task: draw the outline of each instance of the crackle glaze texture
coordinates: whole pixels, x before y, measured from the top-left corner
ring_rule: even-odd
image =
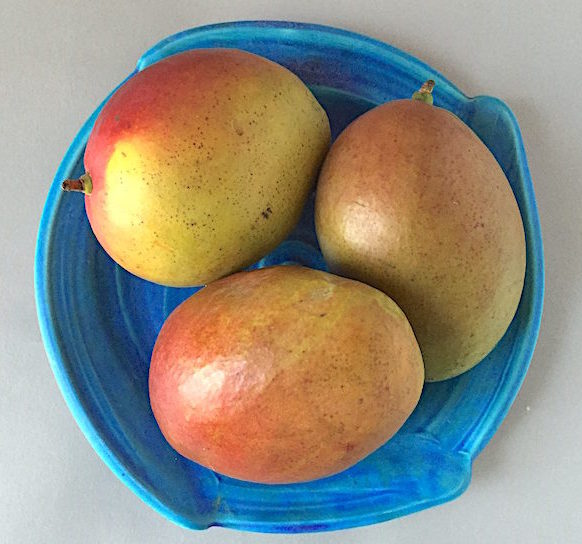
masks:
[[[164,285],[191,286],[202,284],[250,265],[276,247],[290,232],[297,222],[328,147],[330,136],[327,116],[308,88],[289,70],[268,60],[240,50],[213,49],[184,52],[167,58],[138,73],[117,90],[101,111],[90,136],[85,154],[85,166],[93,181],[93,191],[85,197],[86,209],[93,231],[103,247],[117,263],[138,276]]]
[[[469,483],[472,462],[499,426],[518,391],[527,370],[539,330],[544,284],[542,242],[532,183],[517,121],[505,104],[491,97],[468,98],[431,67],[388,45],[357,34],[322,26],[284,22],[238,22],[192,29],[161,41],[138,61],[136,72],[170,55],[195,48],[219,47],[245,49],[283,64],[307,84],[327,112],[334,138],[354,119],[378,104],[411,96],[424,80],[436,79],[435,102],[460,117],[490,149],[509,180],[524,222],[527,254],[525,284],[518,310],[508,330],[484,363],[454,379],[425,385],[416,410],[392,439],[352,467],[336,475],[306,483],[272,485],[244,482],[212,471],[176,453],[162,435],[150,408],[148,390],[149,363],[155,341],[166,317],[197,289],[166,288],[143,280],[123,270],[105,253],[91,231],[81,194],[62,194],[61,180],[83,174],[83,153],[100,108],[88,119],[64,157],[50,189],[39,230],[35,269],[35,286],[40,327],[52,369],[68,406],[86,437],[111,470],[147,504],[180,525],[201,530],[214,524],[244,530],[285,533],[339,529],[384,521],[450,500],[462,493]],[[258,268],[293,261],[314,268],[326,269],[314,232],[313,198],[310,194],[298,225],[281,245],[251,267]]]
[[[235,274],[205,287],[175,309],[163,326],[154,348],[149,377],[149,389],[153,412],[166,439],[183,455],[222,474],[254,482],[287,483],[312,480],[343,471],[381,446],[401,427],[418,402],[424,381],[424,369],[418,344],[404,314],[390,298],[370,286],[321,271],[295,266],[279,266]]]
[[[496,159],[471,129],[449,111],[414,100],[397,100],[375,108],[358,118],[337,139],[327,157],[318,182],[315,216],[318,239],[327,262],[332,271],[366,282],[382,290],[397,302],[410,320],[422,350],[428,382],[447,379],[466,371],[482,360],[500,340],[513,318],[521,296],[525,272],[525,238],[520,213],[510,185]]]

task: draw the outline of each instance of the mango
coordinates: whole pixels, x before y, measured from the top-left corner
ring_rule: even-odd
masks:
[[[84,157],[86,173],[77,180],[65,180],[63,189],[84,191],[87,215],[96,238],[111,257],[129,272],[153,282],[171,286],[189,286],[203,284],[248,266],[276,247],[289,233],[297,223],[330,142],[330,128],[326,113],[302,81],[287,69],[262,57],[238,50],[202,49],[184,52],[164,59],[137,73],[115,92],[99,114],[89,138]]]
[[[152,409],[163,435],[180,454],[217,472],[244,480],[266,483],[292,483],[324,477],[346,469],[381,446],[401,427],[419,400],[424,381],[424,370],[420,350],[406,317],[390,298],[370,286],[323,272],[297,266],[280,266],[235,274],[210,284],[178,306],[165,322],[154,346],[149,375],[149,390]]]
[[[524,282],[526,256],[524,230],[517,203],[506,176],[494,157],[473,131],[450,111],[431,105],[430,84],[410,100],[398,100],[381,105],[364,114],[347,127],[332,146],[319,177],[315,208],[317,236],[327,263],[332,271],[365,282],[382,290],[396,301],[410,321],[422,351],[428,381],[440,381],[463,373],[481,361],[496,345],[507,329],[517,309]]]

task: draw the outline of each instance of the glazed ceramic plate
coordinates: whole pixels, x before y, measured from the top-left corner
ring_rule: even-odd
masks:
[[[527,263],[525,287],[516,317],[495,350],[473,370],[451,381],[426,385],[418,407],[397,436],[354,467],[334,477],[303,484],[270,486],[243,482],[217,474],[183,458],[167,444],[157,426],[149,406],[147,382],[150,355],[157,334],[168,314],[196,289],[164,288],[134,277],[115,264],[99,246],[87,222],[82,194],[61,193],[60,181],[82,174],[84,147],[99,109],[90,117],[68,149],[49,192],[38,235],[35,282],[39,320],[50,363],[66,402],[89,441],[111,470],[144,501],[176,523],[199,530],[215,525],[255,531],[276,532],[321,531],[377,523],[456,498],[469,485],[472,462],[496,431],[518,392],[532,355],[540,322],[544,284],[542,244],[534,194],[518,125],[511,111],[500,100],[485,96],[469,98],[429,66],[388,45],[349,32],[321,26],[275,22],[237,22],[193,29],[167,38],[144,54],[130,76],[165,57],[192,48],[224,47],[246,49],[286,66],[307,83],[329,114],[334,137],[355,117],[376,105],[392,99],[408,97],[428,78],[435,79],[434,104],[449,109],[466,122],[492,151],[508,177],[518,201],[526,231]],[[313,198],[304,209],[303,220],[287,241],[255,266],[293,262],[324,269],[313,228]]]

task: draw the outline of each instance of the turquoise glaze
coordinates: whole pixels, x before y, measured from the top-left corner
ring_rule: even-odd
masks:
[[[376,523],[448,501],[462,493],[469,483],[472,462],[499,426],[516,395],[531,359],[540,323],[544,286],[542,243],[534,193],[519,128],[511,111],[499,99],[483,96],[469,99],[431,67],[388,45],[349,32],[321,26],[276,22],[237,22],[194,29],[166,38],[138,60],[137,71],[171,54],[191,48],[232,47],[251,51],[283,64],[300,76],[312,89],[329,114],[334,137],[354,118],[378,103],[410,96],[426,78],[435,79],[434,104],[451,110],[465,121],[492,151],[506,173],[517,198],[525,226],[527,245],[527,266],[525,288],[516,317],[495,350],[472,371],[449,381],[426,385],[418,407],[396,437],[360,463],[339,475],[305,484],[268,486],[243,482],[219,475],[179,456],[164,440],[149,408],[147,384],[149,358],[157,334],[167,314],[196,289],[163,288],[134,277],[116,265],[99,246],[90,229],[84,210],[83,195],[61,193],[60,181],[81,174],[84,147],[99,109],[86,122],[64,157],[48,195],[38,235],[35,276],[37,306],[42,335],[53,371],[71,412],[92,445],[114,473],[144,501],[176,523],[198,530],[217,525],[252,531],[277,532],[323,531]],[[308,202],[301,223],[287,241],[255,266],[293,261],[317,268],[325,268],[313,231],[313,200]]]

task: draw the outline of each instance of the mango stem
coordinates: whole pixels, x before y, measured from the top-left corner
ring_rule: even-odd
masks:
[[[421,88],[417,91],[413,93],[412,98],[413,100],[417,100],[431,105],[433,104],[433,99],[432,92],[434,88],[435,84],[434,80],[430,79],[422,84]]]
[[[67,179],[62,182],[61,186],[63,191],[81,192],[86,194],[90,194],[92,192],[93,186],[92,180],[89,174],[85,173],[77,179]]]

